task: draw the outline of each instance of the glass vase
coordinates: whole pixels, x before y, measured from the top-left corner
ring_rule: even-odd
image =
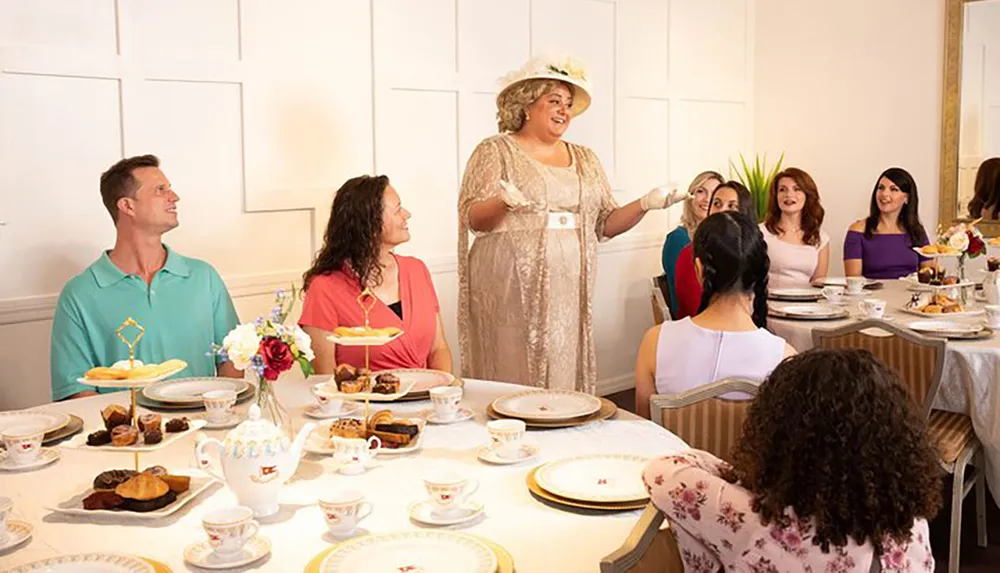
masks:
[[[958,257],[958,279],[959,283],[964,285],[966,281],[966,255],[964,253]],[[963,306],[968,304],[966,288],[967,287],[963,286],[959,288],[961,302]]]
[[[291,440],[294,432],[291,417],[287,411],[280,403],[274,391],[274,382],[259,378],[252,368],[247,368],[246,375],[247,380],[256,386],[254,401],[261,411],[261,419],[269,421],[279,428],[286,437]]]

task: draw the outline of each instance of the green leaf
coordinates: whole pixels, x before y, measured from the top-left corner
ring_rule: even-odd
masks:
[[[300,356],[297,361],[304,376],[308,377],[312,375],[314,371],[313,367],[310,361],[305,358],[305,356]]]

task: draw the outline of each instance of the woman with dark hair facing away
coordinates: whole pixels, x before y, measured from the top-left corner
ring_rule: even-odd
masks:
[[[315,353],[314,368],[320,374],[333,373],[338,364],[345,363],[361,369],[365,365],[364,348],[359,346],[337,346],[326,339],[338,326],[363,326],[365,317],[357,299],[365,288],[371,289],[377,299],[370,313],[370,326],[379,328],[394,327],[405,332],[387,345],[370,348],[370,366],[373,371],[401,368],[428,368],[451,372],[452,357],[444,335],[437,296],[427,267],[420,259],[393,254],[393,248],[411,239],[407,224],[411,215],[401,204],[400,198],[386,176],[360,176],[347,181],[336,193],[322,247],[309,270],[304,275],[305,302],[299,323],[312,339]]]
[[[822,206],[816,184],[811,176],[803,170],[792,167],[782,171],[775,176],[769,195],[766,220],[759,226],[768,246],[768,253],[771,262],[769,280],[771,288],[807,286],[813,282],[827,276],[829,263],[829,237],[822,229],[825,212]]]
[[[970,217],[975,219],[982,218],[997,220],[1000,216],[1000,157],[994,157],[986,160],[979,167],[974,185],[974,196],[968,207]]]
[[[731,453],[732,466],[703,451],[691,450],[652,461],[642,474],[653,503],[664,511],[677,538],[686,571],[730,571],[777,572],[796,571],[868,573],[877,558],[883,572],[934,572],[934,561],[929,543],[927,521],[941,508],[941,481],[937,455],[929,440],[925,422],[893,371],[865,350],[813,350],[783,361],[763,383],[748,412],[742,437]]]
[[[693,241],[696,272],[703,286],[701,305],[697,316],[662,323],[647,332],[639,349],[636,366],[636,412],[649,418],[649,399],[652,394],[677,394],[733,375],[762,381],[780,361],[796,352],[785,341],[766,330],[766,293],[768,282],[768,258],[766,245],[755,221],[740,212],[729,211],[711,215],[698,227]]]
[[[676,313],[672,311],[674,321],[696,315],[702,300],[702,289],[695,270],[693,250],[693,244],[689,244],[680,251],[677,260],[675,270],[675,284],[674,293],[676,297]],[[753,199],[746,187],[736,181],[728,181],[717,186],[710,196],[708,211],[709,215],[726,211],[738,211],[745,214],[750,219],[756,221],[756,214]]]
[[[903,169],[894,167],[884,171],[879,177],[871,195],[869,216],[865,219],[856,221],[848,230],[844,244],[844,267],[846,276],[862,276],[875,279],[894,279],[906,276],[917,271],[919,266],[931,266],[931,262],[912,249],[928,244],[928,237],[919,219],[917,186],[911,175]]]

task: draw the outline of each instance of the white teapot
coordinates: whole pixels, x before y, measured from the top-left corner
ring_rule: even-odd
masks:
[[[278,511],[278,494],[281,487],[296,471],[302,452],[304,442],[315,426],[313,422],[306,423],[291,443],[282,430],[269,421],[262,420],[259,407],[255,404],[249,408],[248,419],[228,433],[224,443],[214,438],[204,438],[198,442],[195,453],[200,467],[218,479],[225,482],[237,497],[239,504],[252,508],[256,517],[260,517],[274,514]],[[224,478],[218,474],[206,454],[206,450],[212,446],[218,449]]]
[[[992,305],[1000,304],[1000,270],[995,271],[988,271],[983,281],[983,287],[986,303]]]

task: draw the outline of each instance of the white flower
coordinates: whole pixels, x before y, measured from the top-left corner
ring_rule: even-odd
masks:
[[[967,233],[963,231],[959,231],[951,236],[948,242],[949,246],[961,252],[965,252],[969,245],[969,238]]]
[[[252,357],[257,354],[261,341],[261,336],[257,333],[255,324],[251,323],[236,326],[223,340],[223,348],[236,369],[244,371],[249,364]]]
[[[311,361],[316,357],[311,347],[311,339],[308,334],[303,331],[297,324],[294,328],[293,333],[295,344],[298,349],[307,360]]]

